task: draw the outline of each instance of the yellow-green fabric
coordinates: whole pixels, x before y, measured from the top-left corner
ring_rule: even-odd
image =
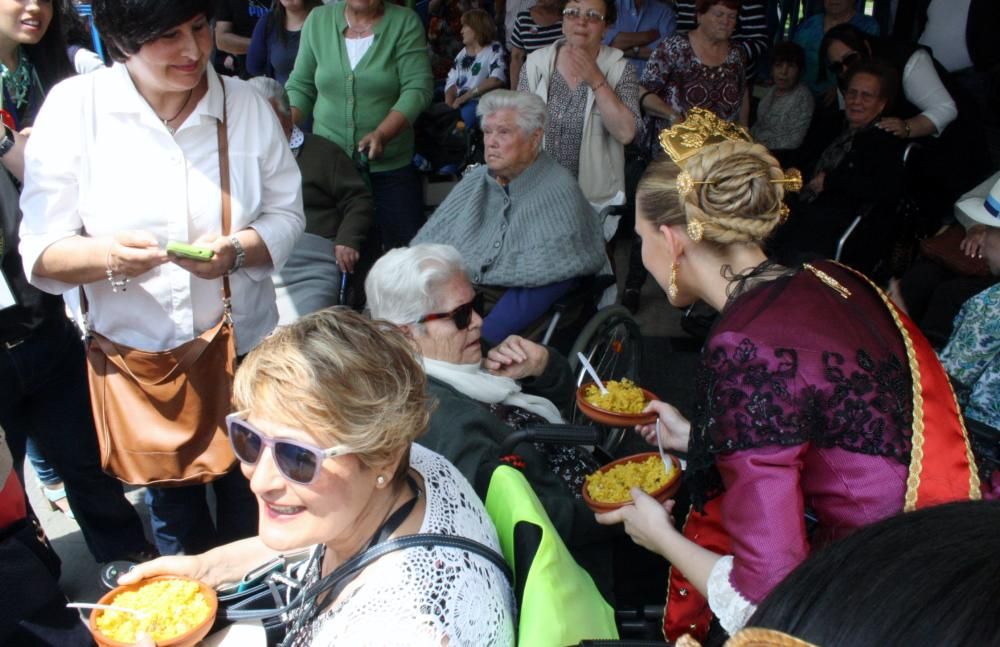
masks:
[[[602,597],[589,574],[576,563],[556,531],[537,497],[521,472],[509,466],[501,465],[492,474],[486,500],[486,508],[497,529],[500,543],[505,559],[512,564],[517,578],[519,565],[514,562],[514,530],[517,523],[525,520],[542,528],[542,538],[529,571],[519,611],[518,644],[524,647],[574,645],[584,639],[618,639],[613,608]]]

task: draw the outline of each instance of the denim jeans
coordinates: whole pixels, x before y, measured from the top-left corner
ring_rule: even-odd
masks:
[[[423,209],[423,191],[420,177],[416,169],[408,164],[398,169],[370,173],[375,209],[375,220],[381,240],[382,250],[387,250],[408,245],[425,221]]]
[[[57,472],[41,453],[41,451],[31,437],[28,437],[26,448],[27,457],[39,480],[44,485],[54,485],[61,482],[61,478]]]
[[[19,473],[24,462],[27,438],[32,438],[42,453],[63,479],[68,499],[89,550],[97,562],[111,561],[148,548],[141,520],[124,495],[121,483],[101,470],[96,433],[91,412],[84,347],[77,331],[67,319],[46,323],[21,343],[10,348],[0,347],[0,423],[7,433],[8,443]]]
[[[154,541],[161,555],[198,554],[217,546],[257,534],[258,524],[258,507],[247,480],[237,467],[229,473],[207,485],[162,488],[158,487],[148,487],[146,493],[146,500],[150,510]],[[212,519],[207,500],[207,488],[212,488],[216,501],[216,521]]]

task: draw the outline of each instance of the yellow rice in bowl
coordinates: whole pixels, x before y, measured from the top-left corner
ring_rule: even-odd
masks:
[[[586,389],[584,395],[585,400],[593,406],[610,412],[628,414],[637,414],[642,412],[647,403],[643,391],[630,380],[626,378],[620,381],[612,380],[605,382],[605,386],[609,393],[603,395],[596,385],[589,385]]]
[[[601,503],[620,503],[632,500],[630,492],[632,487],[639,487],[647,493],[651,493],[659,489],[669,481],[675,468],[672,464],[668,473],[665,469],[662,459],[658,456],[653,456],[641,462],[627,462],[616,465],[606,470],[598,471],[586,477],[587,492],[594,501]]]
[[[110,604],[149,614],[143,617],[128,613],[106,610],[101,612],[96,621],[97,627],[103,635],[112,640],[127,643],[135,642],[139,632],[147,634],[155,641],[166,641],[184,633],[204,622],[210,612],[210,607],[197,582],[183,579],[167,579],[150,582],[133,591],[126,591],[117,595]]]

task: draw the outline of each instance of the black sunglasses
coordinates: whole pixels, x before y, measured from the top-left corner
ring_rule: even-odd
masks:
[[[470,325],[473,311],[481,316],[483,308],[483,294],[477,293],[472,300],[457,307],[449,312],[428,314],[420,318],[416,323],[424,323],[430,321],[442,319],[451,319],[458,330],[465,330]]]
[[[843,72],[861,60],[861,55],[857,52],[851,52],[843,57],[840,61],[830,61],[827,68],[835,75],[840,76]]]
[[[317,478],[323,461],[329,458],[353,453],[350,449],[342,445],[324,449],[303,442],[286,439],[275,439],[263,434],[238,413],[232,413],[225,418],[230,442],[238,461],[250,465],[256,465],[260,459],[264,447],[270,447],[275,464],[284,478],[295,483],[306,485],[313,483]]]

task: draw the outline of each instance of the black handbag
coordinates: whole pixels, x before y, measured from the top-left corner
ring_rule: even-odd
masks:
[[[513,584],[513,574],[509,565],[497,551],[476,541],[458,536],[435,534],[414,534],[376,544],[346,561],[329,574],[311,585],[305,586],[294,577],[292,571],[301,568],[301,562],[283,566],[280,570],[267,571],[261,581],[240,592],[219,595],[219,609],[214,631],[232,622],[243,620],[260,620],[266,629],[268,645],[289,644],[298,631],[312,622],[325,606],[317,603],[321,596],[329,603],[371,563],[389,553],[417,546],[444,546],[458,549],[480,556],[499,568],[509,583]]]

